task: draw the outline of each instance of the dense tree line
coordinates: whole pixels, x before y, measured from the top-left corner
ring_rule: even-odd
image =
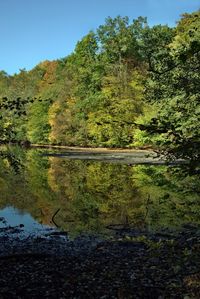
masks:
[[[91,31],[78,42],[73,53],[65,58],[54,61],[44,61],[30,71],[22,70],[17,74],[10,76],[4,72],[0,72],[0,136],[2,142],[12,141],[17,142],[27,140],[33,143],[44,143],[68,145],[118,147],[131,147],[145,145],[150,145],[159,148],[172,157],[188,157],[195,161],[200,159],[200,76],[200,11],[189,14],[184,14],[174,29],[164,25],[149,26],[145,18],[140,17],[132,22],[126,17],[107,18],[104,25],[100,26],[95,32]]]

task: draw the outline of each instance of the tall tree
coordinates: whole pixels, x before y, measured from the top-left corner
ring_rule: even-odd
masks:
[[[165,61],[159,59],[157,63],[159,63],[159,69],[153,69],[151,78],[147,89],[151,97],[150,101],[158,101],[160,110],[155,118],[151,120],[148,129],[149,133],[163,133],[163,137],[162,148],[167,155],[172,158],[187,158],[194,162],[200,161],[200,128],[199,124],[200,116],[200,58],[200,11],[195,13],[183,15],[177,26],[176,35],[173,40],[168,46],[169,52]]]

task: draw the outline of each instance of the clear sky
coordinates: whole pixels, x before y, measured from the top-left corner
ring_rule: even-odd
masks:
[[[105,18],[109,16],[114,17],[118,15],[125,16],[129,16],[130,20],[137,18],[139,16],[146,16],[150,25],[159,24],[166,24],[173,26],[183,12],[192,12],[200,8],[200,0],[0,0],[0,36],[1,40],[0,53],[0,70],[4,70],[9,74],[17,73],[20,69],[25,68],[29,70],[42,61],[47,59],[50,60],[61,58],[66,56],[72,52],[78,40],[79,40],[91,30],[95,30],[100,25],[104,23]]]

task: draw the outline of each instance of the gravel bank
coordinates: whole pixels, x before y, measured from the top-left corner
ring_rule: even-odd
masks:
[[[21,237],[22,228],[13,228],[12,232],[7,230],[1,231],[0,240],[0,299],[28,298],[99,298],[103,299],[110,298],[175,298],[179,299],[200,298],[200,231],[198,227],[187,226],[177,233],[165,231],[159,232],[153,234],[131,230],[120,231],[110,240],[104,240],[94,236],[81,236],[73,240],[69,240],[67,234],[51,230],[39,236],[27,236]]]

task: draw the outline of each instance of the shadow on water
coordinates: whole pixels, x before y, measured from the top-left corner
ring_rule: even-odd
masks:
[[[7,225],[12,225],[12,221],[16,220],[32,231],[38,225],[56,226],[68,232],[73,236],[83,233],[96,233],[107,234],[123,229],[133,228],[147,230],[152,230],[169,227],[175,229],[186,223],[198,224],[200,220],[200,195],[199,174],[192,175],[187,172],[186,166],[146,165],[129,165],[121,163],[106,163],[101,161],[81,160],[72,160],[67,157],[49,156],[42,155],[43,149],[31,149],[25,150],[18,147],[2,148],[0,160],[0,217],[6,221]],[[9,209],[14,212],[10,221],[8,213]]]

